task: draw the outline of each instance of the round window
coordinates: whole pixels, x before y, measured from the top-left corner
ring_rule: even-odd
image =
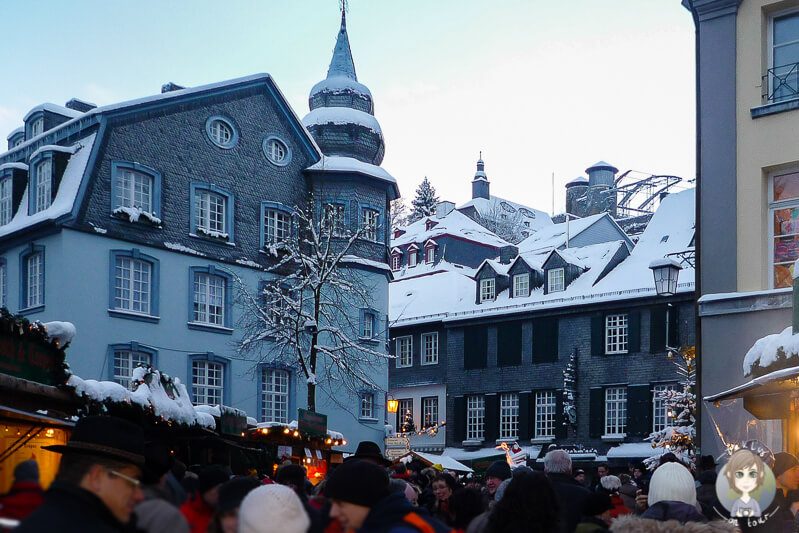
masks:
[[[287,145],[280,139],[271,135],[265,139],[263,143],[263,150],[267,159],[274,164],[280,166],[285,166],[290,162],[291,156],[291,152]]]
[[[210,140],[219,147],[227,149],[232,148],[236,144],[238,136],[236,131],[230,122],[220,117],[210,117],[206,123],[206,131]]]

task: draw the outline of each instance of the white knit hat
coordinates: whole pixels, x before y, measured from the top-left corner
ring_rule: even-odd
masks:
[[[292,489],[286,486],[275,484],[260,486],[253,490],[244,498],[239,509],[239,516],[238,533],[306,533],[310,525],[310,520],[299,498]]]
[[[648,496],[648,505],[651,506],[660,501],[677,501],[686,503],[692,505],[696,505],[696,490],[694,478],[688,469],[679,463],[673,462],[669,462],[658,467],[654,472],[650,480]]]

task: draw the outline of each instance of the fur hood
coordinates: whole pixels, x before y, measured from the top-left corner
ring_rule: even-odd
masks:
[[[689,522],[682,524],[676,520],[658,521],[651,519],[647,519],[632,515],[624,515],[616,519],[610,527],[610,531],[614,533],[734,533],[740,531],[736,525],[724,521],[702,522]]]

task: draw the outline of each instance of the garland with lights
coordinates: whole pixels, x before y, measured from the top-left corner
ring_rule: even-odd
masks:
[[[249,438],[254,439],[261,437],[281,438],[285,440],[297,440],[305,443],[316,444],[320,449],[324,446],[343,446],[347,445],[347,441],[341,435],[341,438],[333,435],[329,432],[327,437],[322,437],[299,431],[295,424],[286,424],[272,423],[267,426],[260,424],[261,427],[253,428],[249,429],[246,434]]]
[[[32,322],[23,316],[13,314],[5,307],[0,307],[0,333],[28,342],[39,345],[52,352],[55,358],[55,363],[51,371],[52,382],[58,384],[65,384],[70,375],[69,367],[65,360],[66,356],[65,349],[68,345],[60,346],[57,339],[50,339],[46,327],[39,321]]]

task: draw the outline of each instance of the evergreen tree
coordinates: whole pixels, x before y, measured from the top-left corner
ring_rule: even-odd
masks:
[[[578,353],[576,349],[570,356],[569,362],[563,372],[563,388],[562,397],[564,425],[569,430],[576,430],[577,424],[576,395],[577,397],[577,357]]]
[[[409,223],[414,222],[428,216],[435,214],[436,206],[439,201],[434,187],[432,186],[427,177],[425,177],[416,190],[416,195],[412,202],[412,210],[409,217]]]

